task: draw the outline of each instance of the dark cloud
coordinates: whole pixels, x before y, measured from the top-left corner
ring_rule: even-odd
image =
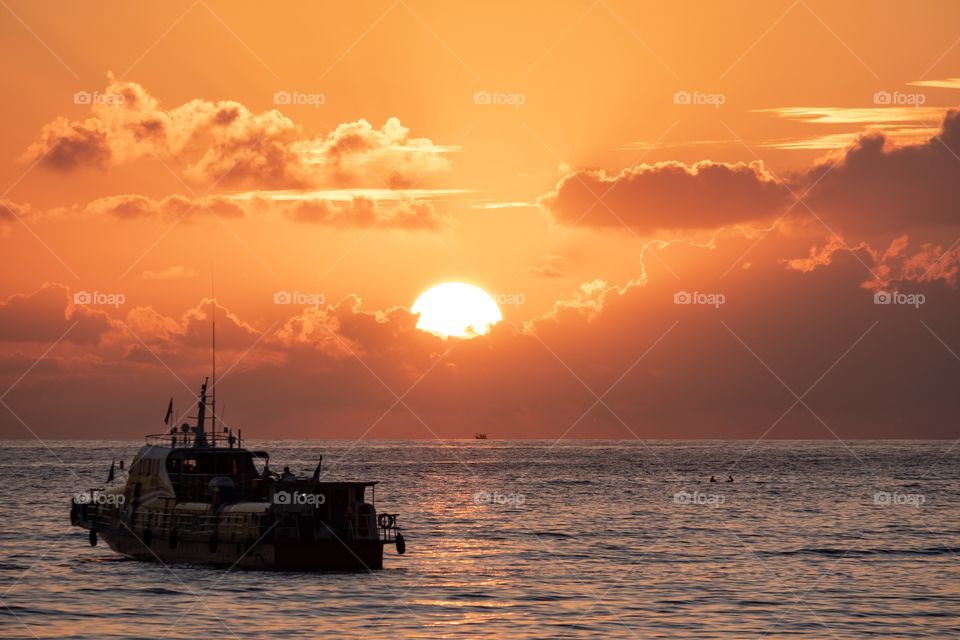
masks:
[[[782,209],[790,200],[790,193],[758,164],[727,164],[704,161],[689,167],[677,162],[667,162],[627,169],[612,177],[601,171],[579,170],[562,178],[553,192],[541,197],[539,201],[558,221],[592,227],[623,229],[625,225],[638,233],[648,234],[660,230],[678,230],[710,228],[767,218]]]
[[[51,343],[60,339],[71,343],[87,345],[97,344],[113,328],[108,315],[103,311],[74,303],[71,293],[66,286],[57,284],[46,284],[34,293],[13,295],[0,303],[0,342],[32,342]]]
[[[864,136],[844,152],[840,160],[822,163],[808,172],[793,178],[795,191],[811,188],[807,202],[815,212],[841,231],[860,234],[901,233],[933,225],[958,226],[960,220],[960,112],[950,111],[945,116],[940,134],[921,144],[894,146],[882,134],[876,133]]]
[[[955,239],[937,234],[960,224],[960,112],[948,111],[938,135],[917,144],[895,145],[881,133],[868,133],[834,157],[778,180],[757,164],[728,164],[705,161],[689,166],[671,161],[631,168],[611,176],[602,171],[579,170],[562,178],[554,191],[541,197],[539,203],[557,220],[586,227],[623,229],[625,225],[638,234],[690,229],[713,229],[745,222],[774,220],[795,201],[794,193],[806,203],[793,206],[790,218],[820,224],[848,238],[923,232],[927,241],[950,243]]]

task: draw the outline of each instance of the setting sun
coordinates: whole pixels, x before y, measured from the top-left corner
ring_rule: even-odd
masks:
[[[420,295],[410,311],[420,315],[416,328],[444,337],[470,338],[488,333],[491,327],[502,319],[501,313],[494,299],[484,290],[472,285],[456,282],[439,284]]]

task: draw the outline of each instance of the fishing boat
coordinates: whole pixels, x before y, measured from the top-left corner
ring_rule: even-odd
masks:
[[[70,524],[89,530],[89,543],[94,546],[102,539],[113,551],[132,559],[169,563],[187,563],[270,570],[371,570],[383,568],[384,547],[393,543],[399,555],[406,551],[396,514],[376,512],[375,500],[376,481],[320,481],[322,457],[310,479],[298,478],[286,468],[281,476],[271,470],[268,452],[246,449],[240,429],[236,434],[217,417],[215,389],[208,403],[208,379],[201,385],[194,424],[185,423],[176,428],[171,398],[164,424],[172,424],[166,433],[149,435],[129,465],[125,481],[115,481],[112,462],[106,487],[85,490],[73,495],[70,508]]]
[[[381,570],[385,545],[393,544],[400,555],[406,551],[396,514],[377,513],[374,502],[376,481],[343,482],[319,481],[319,465],[311,479],[298,479],[288,472],[279,477],[270,470],[268,452],[245,449],[240,431],[235,437],[231,429],[204,430],[208,384],[202,383],[196,425],[185,424],[164,434],[149,435],[129,466],[126,481],[105,488],[84,490],[73,497],[70,511],[71,524],[89,530],[89,544],[96,545],[101,538],[113,550],[129,558],[167,563],[195,563],[254,569],[300,570]]]
[[[476,432],[474,438],[478,440],[484,440],[488,439],[487,435],[486,433]]]

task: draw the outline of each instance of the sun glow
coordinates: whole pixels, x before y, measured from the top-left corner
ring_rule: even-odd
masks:
[[[502,320],[502,315],[494,299],[482,289],[472,285],[456,282],[451,282],[434,286],[419,296],[410,311],[420,316],[416,326],[420,329],[442,337],[472,338],[488,333],[494,324]]]

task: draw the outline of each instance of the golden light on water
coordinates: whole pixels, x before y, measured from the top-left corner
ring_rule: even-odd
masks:
[[[442,337],[472,338],[488,333],[494,324],[502,320],[502,315],[496,301],[484,290],[473,285],[457,282],[450,282],[434,286],[419,296],[410,311],[420,316],[416,326],[420,329]]]

